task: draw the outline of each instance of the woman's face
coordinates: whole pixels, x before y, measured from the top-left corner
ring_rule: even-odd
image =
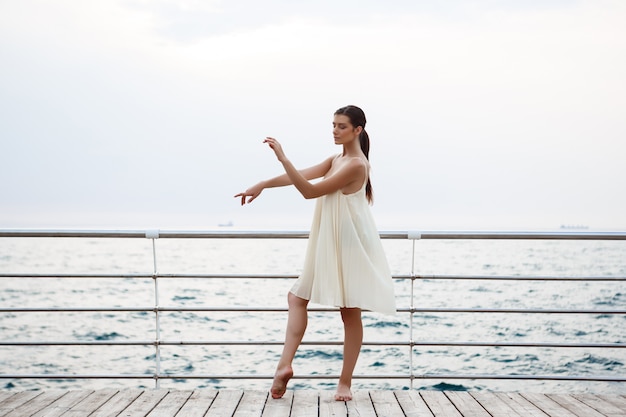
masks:
[[[360,129],[353,126],[351,122],[349,117],[345,115],[335,115],[333,122],[333,135],[335,144],[344,144],[349,142],[357,138],[360,133]]]

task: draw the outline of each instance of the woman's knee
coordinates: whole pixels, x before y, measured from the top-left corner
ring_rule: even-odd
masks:
[[[342,319],[345,325],[352,325],[350,324],[361,325],[361,309],[357,308],[340,308]]]
[[[288,304],[290,308],[306,308],[308,304],[308,300],[301,298],[290,292],[288,294]]]

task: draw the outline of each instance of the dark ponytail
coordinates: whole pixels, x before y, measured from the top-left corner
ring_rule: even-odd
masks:
[[[369,156],[370,142],[369,137],[365,129],[366,120],[364,112],[358,106],[349,105],[336,110],[335,115],[344,115],[349,118],[354,128],[361,126],[362,130],[359,136],[359,140],[362,151],[369,161]],[[369,175],[368,176],[366,187],[366,197],[369,203],[373,203],[373,192]]]
[[[369,161],[369,152],[370,144],[369,137],[364,128],[359,136],[360,145],[362,151]],[[368,175],[368,179],[366,187],[366,196],[369,203],[373,203],[373,195],[370,177]]]

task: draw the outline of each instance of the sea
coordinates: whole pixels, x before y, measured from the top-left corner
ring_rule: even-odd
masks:
[[[293,278],[211,279],[194,277],[158,278],[158,290],[152,278],[133,278],[132,274],[152,274],[155,266],[159,274],[298,275],[303,263],[307,239],[156,239],[134,238],[0,238],[0,274],[113,274],[120,278],[0,278],[0,304],[3,308],[124,307],[236,307],[284,308]],[[626,310],[626,281],[553,281],[452,279],[457,276],[626,277],[626,241],[468,240],[429,240],[383,239],[383,244],[394,276],[418,274],[417,280],[399,279],[394,281],[398,308],[445,308]],[[415,374],[415,379],[354,379],[353,389],[408,389],[626,393],[626,382],[572,381],[520,379],[456,379],[445,375],[528,375],[625,377],[626,348],[443,346],[432,343],[427,346],[364,345],[354,375]],[[470,342],[626,344],[626,314],[570,314],[418,312],[411,317],[406,311],[390,316],[363,311],[364,342]],[[6,376],[30,374],[153,374],[157,367],[155,346],[0,346],[0,388],[5,390],[110,388],[115,387],[155,387],[153,379],[21,379]],[[155,312],[136,312],[0,312],[0,339],[4,342],[101,341],[124,342],[156,339]],[[160,339],[166,341],[283,341],[286,322],[286,312],[231,312],[173,311],[159,313]],[[281,345],[244,346],[221,344],[206,346],[180,343],[160,347],[160,372],[179,375],[272,375],[281,351]],[[341,345],[302,345],[293,363],[296,375],[338,375],[341,369]],[[271,381],[263,379],[180,378],[159,380],[161,389],[268,389]],[[337,311],[312,311],[304,341],[341,341],[344,335],[340,316]],[[289,387],[297,389],[334,389],[335,379],[293,379]]]

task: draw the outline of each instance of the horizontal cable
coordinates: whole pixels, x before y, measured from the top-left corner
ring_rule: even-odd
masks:
[[[362,379],[366,380],[379,379],[438,379],[447,380],[451,379],[460,380],[540,380],[581,381],[626,382],[626,376],[592,375],[509,375],[483,374],[377,374],[370,375],[353,375],[352,379]],[[271,380],[275,376],[268,374],[0,374],[0,379],[39,379],[60,380],[83,379],[177,379],[181,380],[192,379],[217,380],[258,380],[262,379]],[[293,379],[311,380],[316,379],[338,379],[341,375],[333,374],[311,374],[307,375],[293,375]]]
[[[153,340],[119,341],[110,340],[104,341],[97,340],[93,341],[0,341],[0,346],[153,346],[157,345],[166,346],[282,346],[285,341],[251,341],[203,340],[181,340],[175,341],[167,340],[157,341]],[[582,343],[550,342],[483,342],[461,341],[421,341],[417,342],[401,341],[363,341],[363,346],[410,346],[414,347],[425,346],[472,347],[542,347],[565,348],[626,348],[626,343]],[[344,346],[342,341],[302,341],[301,346]]]
[[[300,275],[294,274],[144,274],[47,274],[25,273],[0,273],[0,278],[14,278],[25,279],[23,278],[50,279],[54,278],[63,279],[76,279],[80,278],[101,279],[150,279],[154,278],[173,279],[296,279]],[[472,275],[394,275],[393,278],[399,280],[486,280],[495,281],[499,280],[506,281],[566,281],[587,282],[626,281],[626,276],[517,276],[494,276]]]
[[[186,279],[293,279],[298,278],[298,275],[292,274],[201,274],[112,274],[46,274],[24,273],[0,273],[0,278],[60,278],[64,279],[83,278],[110,279],[127,279],[131,278],[138,279],[145,279],[160,278],[169,279],[173,278]]]
[[[589,277],[579,276],[493,276],[471,275],[417,275],[413,276],[407,275],[398,275],[393,278],[400,279],[433,280],[465,280],[516,281],[565,281],[588,282],[626,281],[626,276],[593,276]]]
[[[0,237],[57,238],[153,238],[196,239],[200,238],[221,239],[279,239],[308,238],[309,231],[239,231],[235,230],[225,231],[191,231],[141,230],[17,230],[5,229],[0,231]],[[380,231],[380,237],[384,239],[454,239],[523,240],[626,240],[626,232],[594,232],[584,231],[548,232],[485,231]]]
[[[403,309],[401,308],[396,311],[400,312],[404,311],[414,313],[478,313],[525,314],[610,314],[626,314],[626,310],[619,309],[611,310],[578,309],[509,309],[487,308],[411,308]]]
[[[287,312],[288,308],[282,307],[184,307],[179,307],[57,307],[22,307],[0,308],[0,313],[31,313],[54,312],[66,313],[83,312],[108,312],[112,313],[127,312],[225,312],[229,313],[246,312]],[[398,308],[396,312],[403,313],[487,313],[512,314],[598,314],[617,315],[626,314],[626,310],[619,309],[518,309],[480,308]],[[340,308],[308,308],[309,312],[338,312]]]
[[[102,279],[151,279],[156,276],[153,274],[63,274],[59,273],[45,274],[23,273],[0,273],[0,278],[17,278],[22,279],[27,278],[46,279],[73,279],[77,278]]]

